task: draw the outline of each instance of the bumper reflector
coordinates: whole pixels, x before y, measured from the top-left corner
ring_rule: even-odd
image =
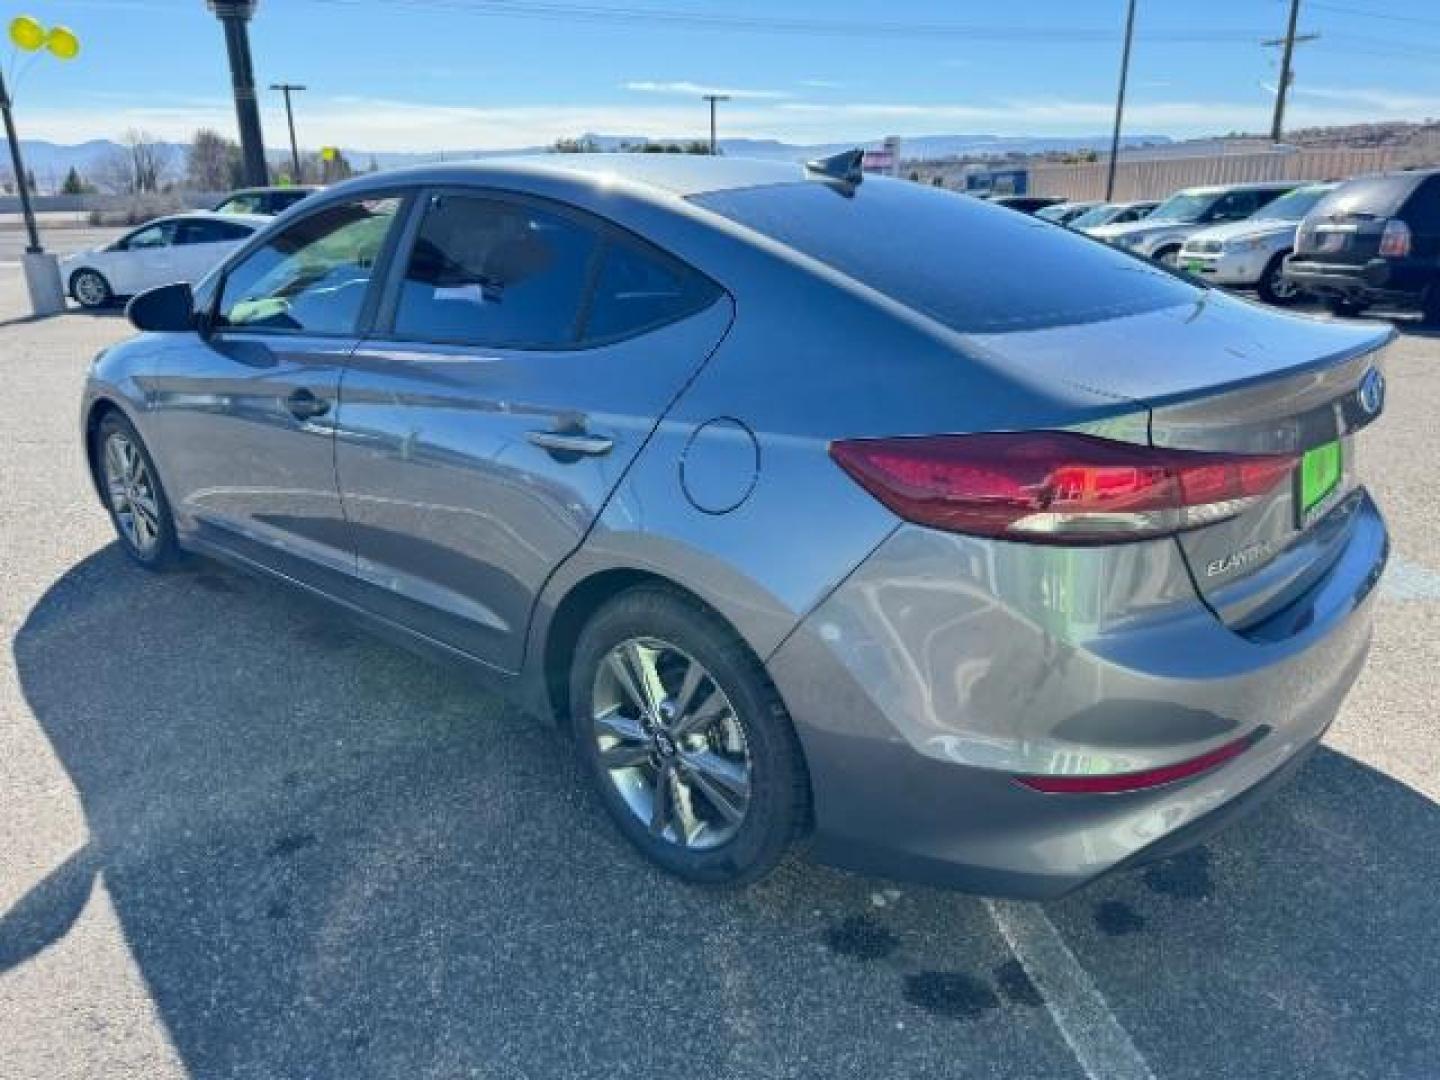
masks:
[[[1264,735],[1265,728],[1217,748],[1193,759],[1153,769],[1127,773],[1097,774],[1047,774],[1015,777],[1018,782],[1037,791],[1056,794],[1111,794],[1154,788],[1198,775],[1216,768],[1244,753]]]

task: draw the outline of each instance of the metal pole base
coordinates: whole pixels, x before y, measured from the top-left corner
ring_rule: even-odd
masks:
[[[22,257],[24,273],[31,303],[32,314],[38,317],[57,314],[65,310],[65,299],[57,255],[46,252],[25,252]]]

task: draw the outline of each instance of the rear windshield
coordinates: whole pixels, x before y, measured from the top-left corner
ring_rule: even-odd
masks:
[[[1423,174],[1390,174],[1358,178],[1343,184],[1318,202],[1312,211],[1314,215],[1327,217],[1352,215],[1382,217],[1390,217],[1397,213],[1405,201],[1423,178]]]
[[[956,330],[975,333],[1031,329],[1131,315],[1195,301],[1202,289],[1134,257],[1063,228],[963,195],[902,181],[873,178],[863,181],[850,197],[823,183],[813,182],[724,190],[692,196],[692,201],[830,266],[865,285]]]

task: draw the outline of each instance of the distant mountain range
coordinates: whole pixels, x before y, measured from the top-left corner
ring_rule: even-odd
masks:
[[[1073,138],[972,135],[931,135],[902,140],[902,159],[933,159],[969,155],[1036,154],[1059,150],[1107,149],[1109,136],[1082,136]],[[43,191],[58,183],[73,165],[82,175],[94,174],[104,160],[122,148],[115,142],[102,139],[69,145],[40,140],[21,140],[26,165],[35,175]],[[803,160],[861,146],[879,146],[881,139],[810,144],[790,144],[775,139],[720,139],[720,148],[726,155],[781,160]],[[383,169],[436,161],[491,157],[547,150],[545,145],[519,149],[495,150],[457,149],[437,152],[411,153],[344,148],[345,154],[355,168],[367,168],[372,159]],[[616,150],[624,143],[644,143],[647,136],[589,135],[602,150]],[[1134,135],[1123,139],[1124,146],[1170,144],[1169,137]],[[186,143],[162,143],[178,163],[183,160]],[[275,148],[268,152],[277,162],[286,158],[289,152]]]

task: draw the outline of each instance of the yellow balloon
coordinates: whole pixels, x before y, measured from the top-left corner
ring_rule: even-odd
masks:
[[[14,45],[25,51],[34,51],[42,47],[46,41],[46,31],[42,24],[31,16],[22,15],[14,18],[9,25],[9,36]]]
[[[62,60],[69,60],[75,58],[80,50],[80,44],[77,35],[67,27],[55,26],[49,30],[45,43],[47,48],[53,55]]]

